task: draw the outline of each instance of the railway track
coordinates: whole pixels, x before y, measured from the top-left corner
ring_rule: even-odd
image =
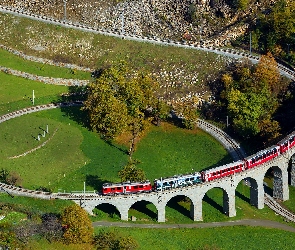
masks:
[[[282,216],[288,220],[289,221],[295,222],[295,215],[284,208],[277,202],[274,199],[274,198],[269,195],[265,193],[265,202],[264,200],[265,205],[266,205],[276,213]]]
[[[246,156],[246,155],[244,151],[236,141],[234,140],[227,134],[222,130],[215,126],[201,119],[198,119],[197,123],[198,127],[202,129],[213,136],[215,138],[224,146],[231,155],[234,161],[243,160]]]

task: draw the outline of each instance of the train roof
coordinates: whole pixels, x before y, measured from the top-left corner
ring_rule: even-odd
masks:
[[[290,138],[295,136],[295,131],[291,132],[293,133],[288,134],[285,138],[281,140],[277,143],[278,145],[282,144],[290,139]]]
[[[196,176],[200,176],[202,175],[198,172],[193,173],[180,175],[177,175],[169,177],[165,177],[161,179],[162,178],[153,180],[156,181],[162,181],[160,180],[165,181],[172,181],[176,179],[179,179],[181,177],[190,177],[194,176],[198,175]]]
[[[246,160],[251,159],[268,151],[273,150],[273,149],[278,147],[278,145],[273,145],[265,149],[259,151],[254,154],[251,155],[245,158]]]
[[[150,184],[150,181],[148,180],[141,182],[129,182],[113,183],[105,183],[101,186],[103,187],[106,187],[119,186],[133,185],[137,185]]]
[[[214,168],[203,171],[201,171],[205,174],[206,174],[217,171],[225,169],[231,167],[236,166],[242,164],[244,164],[244,161],[240,160],[235,162],[234,162],[224,165]]]

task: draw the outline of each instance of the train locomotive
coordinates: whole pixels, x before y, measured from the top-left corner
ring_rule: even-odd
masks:
[[[258,166],[275,158],[281,154],[287,153],[289,149],[295,146],[295,131],[285,139],[281,141],[277,144],[265,149],[260,151],[255,154],[238,161],[214,168],[200,172],[196,172],[191,174],[177,175],[170,177],[155,179],[153,184],[147,180],[143,182],[134,182],[112,183],[107,183],[103,184],[102,191],[102,195],[112,195],[129,194],[149,192],[157,192],[177,188],[185,187],[198,184],[212,181],[221,178],[235,174]]]

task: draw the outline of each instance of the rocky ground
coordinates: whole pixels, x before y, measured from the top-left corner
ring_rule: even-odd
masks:
[[[253,21],[257,12],[261,11],[271,4],[271,0],[260,1],[256,0],[249,0],[249,6],[243,11],[235,9],[232,5],[233,1],[221,0],[136,0],[130,1],[108,0],[35,0],[2,0],[0,5],[9,6],[33,13],[53,17],[57,19],[65,19],[90,25],[96,27],[127,34],[136,34],[142,36],[156,37],[175,40],[184,40],[201,43],[220,45],[226,45],[238,36],[246,32],[249,22]]]

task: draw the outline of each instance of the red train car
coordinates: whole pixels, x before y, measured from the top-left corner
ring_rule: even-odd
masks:
[[[152,190],[152,186],[150,182],[148,181],[144,181],[146,182],[133,182],[113,183],[107,183],[103,184],[102,189],[102,194],[105,195],[110,195],[125,194],[129,194],[145,192],[151,192]]]
[[[210,181],[224,177],[231,175],[235,173],[238,173],[244,170],[244,161],[239,161],[232,163],[215,168],[211,169],[201,172],[202,180],[203,182]]]
[[[278,143],[278,145],[280,148],[280,152],[283,153],[290,149],[291,148],[295,145],[295,135],[293,134],[292,134],[287,137],[289,138],[285,140]]]
[[[271,147],[266,149],[259,152],[254,155],[250,156],[245,159],[245,169],[249,169],[261,164],[262,164],[276,157],[280,154],[280,146],[273,146]]]

